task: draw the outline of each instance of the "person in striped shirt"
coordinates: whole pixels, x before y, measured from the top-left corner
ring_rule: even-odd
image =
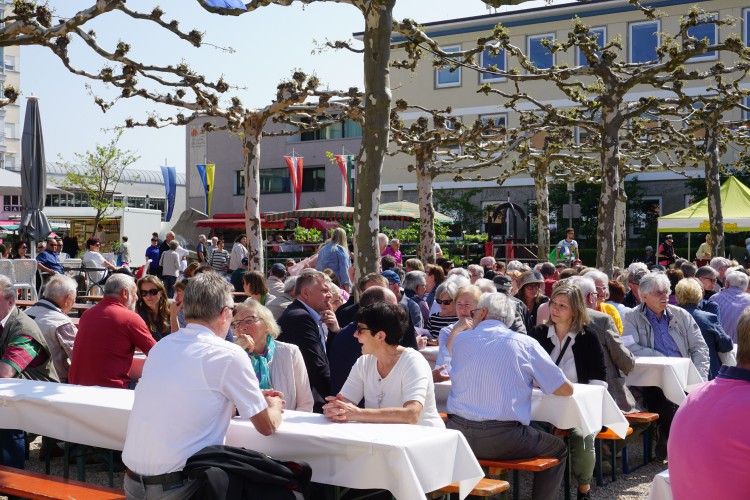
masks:
[[[222,275],[225,275],[228,269],[229,258],[229,254],[224,248],[224,240],[218,240],[216,247],[213,252],[210,258],[209,263],[213,268],[215,270]]]
[[[457,430],[463,433],[476,456],[483,459],[514,459],[541,456],[558,458],[559,462],[557,466],[535,474],[532,497],[536,500],[557,498],[563,478],[568,449],[560,438],[530,427],[532,390],[535,383],[544,393],[565,396],[573,395],[573,386],[537,341],[529,336],[511,331],[507,326],[514,318],[515,310],[508,297],[500,293],[484,294],[471,314],[472,320],[464,322],[466,330],[457,332],[458,326],[454,327],[455,336],[450,347],[452,358],[452,389],[447,403],[448,419],[447,428]]]

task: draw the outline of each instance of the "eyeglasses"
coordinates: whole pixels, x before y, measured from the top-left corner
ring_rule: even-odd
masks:
[[[233,321],[231,324],[232,329],[236,329],[242,326],[248,326],[256,323],[261,319],[256,316],[250,316],[243,319]]]
[[[711,283],[715,283],[717,282],[717,278],[703,277],[699,279],[706,280],[707,280],[711,282]]]
[[[441,300],[439,299],[435,299],[435,303],[436,302],[441,305],[449,305],[454,301],[451,299]]]
[[[227,309],[234,314],[235,308],[235,306],[233,305],[231,306],[224,306],[220,312],[220,313],[223,312],[224,309]]]
[[[357,334],[360,334],[365,331],[372,331],[372,330],[366,327],[357,327],[356,330]]]
[[[654,290],[651,292],[651,295],[656,296],[666,296],[670,295],[670,290],[666,289],[668,290]]]
[[[473,318],[475,317],[475,314],[481,309],[474,309],[470,311],[470,317]]]
[[[143,298],[145,298],[150,295],[151,296],[155,296],[159,294],[160,290],[155,288],[153,289],[145,290],[141,290],[139,295]]]
[[[23,245],[18,248],[20,249],[25,249],[29,248],[25,245]]]

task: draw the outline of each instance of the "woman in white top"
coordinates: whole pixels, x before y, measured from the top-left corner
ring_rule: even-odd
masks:
[[[229,263],[229,272],[231,273],[239,269],[245,269],[248,267],[242,264],[243,259],[248,257],[247,242],[247,238],[244,234],[236,238],[232,248]]]
[[[400,346],[399,342],[404,332],[407,321],[406,314],[401,306],[376,302],[362,309],[357,314],[357,330],[355,335],[362,347],[362,356],[358,359],[340,393],[335,397],[326,397],[328,403],[323,407],[325,416],[335,422],[369,422],[414,424],[444,428],[444,424],[437,411],[431,370],[427,361],[418,351]],[[364,398],[365,408],[359,408],[356,404]]]
[[[105,278],[107,270],[111,271],[116,271],[118,268],[106,260],[102,254],[100,253],[101,243],[98,237],[95,236],[88,239],[86,243],[87,252],[83,255],[82,262],[85,266],[98,268],[106,270],[98,271],[88,272],[92,282],[99,283]]]
[[[244,349],[250,358],[261,389],[271,389],[282,392],[286,409],[308,412],[312,411],[314,403],[305,364],[299,349],[296,345],[280,342],[275,339],[281,331],[269,309],[254,300],[235,305],[234,321],[230,324],[236,337],[235,343]]]

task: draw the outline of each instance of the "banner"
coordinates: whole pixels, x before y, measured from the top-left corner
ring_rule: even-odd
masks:
[[[215,170],[215,164],[200,164],[196,166],[205,191],[206,207],[206,214],[210,215],[211,211],[212,197],[213,193]]]
[[[354,155],[336,155],[335,157],[337,165],[338,165],[343,178],[342,205],[347,206],[351,206],[352,199],[351,198],[351,173],[354,167]]]
[[[166,221],[169,222],[173,213],[175,204],[176,190],[176,167],[172,166],[161,166],[161,169],[164,181],[165,187],[167,204]]]
[[[294,197],[293,210],[297,210],[300,208],[300,204],[302,188],[303,174],[303,157],[290,156],[285,156],[284,158],[289,171],[292,191]]]

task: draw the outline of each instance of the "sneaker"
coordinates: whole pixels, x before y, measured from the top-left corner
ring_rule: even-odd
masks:
[[[591,492],[590,488],[589,491],[585,492],[585,493],[578,491],[577,494],[577,500],[591,500],[590,494]]]

